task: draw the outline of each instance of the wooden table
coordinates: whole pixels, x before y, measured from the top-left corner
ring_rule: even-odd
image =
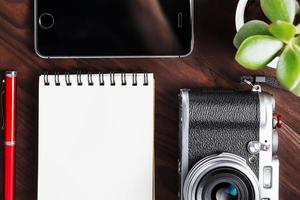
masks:
[[[195,30],[196,42],[194,51],[192,55],[183,59],[93,59],[45,60],[38,57],[33,51],[33,0],[0,0],[0,61],[1,71],[12,69],[18,70],[18,115],[17,170],[16,200],[35,200],[37,189],[37,175],[38,101],[38,75],[46,71],[74,71],[78,70],[98,72],[155,72],[156,81],[156,200],[176,200],[178,183],[177,168],[178,99],[177,95],[180,88],[213,87],[234,88],[234,81],[242,74],[249,74],[258,73],[248,71],[238,65],[234,60],[235,49],[232,44],[232,40],[235,33],[234,22],[234,14],[237,0],[195,0]],[[277,112],[284,116],[284,126],[280,129],[279,156],[281,162],[280,199],[285,200],[295,200],[300,199],[300,99],[283,90],[264,87],[264,90],[268,91],[275,95],[277,103]],[[275,75],[274,70],[270,69],[260,70],[258,74]]]

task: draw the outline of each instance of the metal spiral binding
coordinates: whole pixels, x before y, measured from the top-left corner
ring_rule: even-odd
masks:
[[[127,85],[126,76],[125,72],[124,74],[123,72],[121,75],[121,83],[123,86]]]
[[[100,86],[104,86],[105,85],[104,78],[104,74],[103,73],[99,73],[99,84]]]
[[[89,72],[88,75],[88,84],[89,86],[93,86],[94,84],[93,80],[93,76],[91,72]]]
[[[56,72],[54,76],[54,81],[56,86],[60,86],[59,72]]]
[[[49,80],[48,72],[45,72],[44,75],[44,83],[47,87],[48,86],[50,85]]]
[[[67,73],[65,73],[65,78],[66,84],[67,86],[71,86],[72,84],[70,80],[70,75],[67,71]]]
[[[81,76],[81,72],[79,71],[77,71],[77,84],[78,86],[82,86],[83,85]]]
[[[115,75],[116,74],[112,73],[111,72],[110,77],[111,86],[115,86],[116,85],[115,82]]]
[[[142,85],[147,86],[149,85],[148,74],[146,72],[144,75],[144,84]]]
[[[86,75],[82,75],[80,71],[77,71],[76,75],[77,79],[77,84],[78,86],[82,86],[83,84],[82,80],[82,76],[87,76],[87,81],[89,86],[93,86],[94,84],[94,75],[90,72]],[[121,73],[121,85],[124,86],[128,85],[128,81],[129,75],[125,73]],[[60,86],[61,85],[60,78],[60,73],[55,71],[54,76],[54,82],[56,86]],[[64,76],[65,76],[65,82],[67,86],[72,86],[71,76],[69,72],[66,72]],[[132,82],[132,86],[136,86],[140,83],[138,83],[137,73],[133,73],[131,74]],[[99,83],[100,87],[105,85],[105,80],[104,78],[106,74],[102,73],[99,73]],[[109,74],[110,80],[110,85],[115,87],[116,83],[115,73],[111,73]],[[43,78],[45,86],[49,86],[50,84],[49,77],[49,73],[45,72]],[[144,78],[143,85],[148,87],[149,83],[148,74],[144,72]]]
[[[132,80],[133,78],[132,83],[133,86],[137,86],[137,74],[135,73],[133,74],[132,75]]]

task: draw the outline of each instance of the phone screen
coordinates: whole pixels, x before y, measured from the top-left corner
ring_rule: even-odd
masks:
[[[184,55],[190,53],[192,46],[192,12],[190,0],[88,0],[77,1],[72,0],[36,0],[35,41],[36,52],[43,57],[53,57],[68,56],[72,57],[97,56],[161,56]]]

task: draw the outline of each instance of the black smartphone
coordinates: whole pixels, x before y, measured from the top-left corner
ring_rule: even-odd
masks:
[[[192,52],[193,46],[193,0],[90,0],[35,0],[35,48],[36,52],[40,57],[47,58],[84,57],[169,57],[185,56]]]

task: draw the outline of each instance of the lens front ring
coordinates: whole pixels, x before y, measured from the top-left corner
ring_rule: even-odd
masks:
[[[219,155],[214,155],[206,158],[198,162],[190,171],[186,178],[183,188],[183,194],[184,200],[205,200],[203,199],[196,198],[197,190],[199,184],[205,175],[211,171],[220,168],[231,168],[241,172],[249,179],[253,188],[254,194],[254,200],[260,200],[260,189],[258,180],[256,176],[248,165],[244,159],[236,155],[227,153],[223,153]]]
[[[197,187],[197,193],[196,199],[215,200],[225,199],[230,200],[254,200],[254,190],[252,185],[248,178],[241,172],[232,168],[224,167],[222,168],[217,168],[207,173],[199,183]]]

